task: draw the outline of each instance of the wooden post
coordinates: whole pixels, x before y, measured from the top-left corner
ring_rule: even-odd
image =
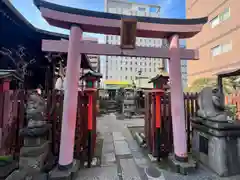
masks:
[[[161,98],[160,93],[156,93],[156,97],[155,95],[156,101],[156,143],[157,151],[158,161],[160,161],[160,154],[161,150],[160,152],[161,148],[160,150],[161,144]]]
[[[93,119],[93,100],[92,93],[89,93],[88,96],[89,96],[88,99],[89,103],[88,101],[88,168],[92,167],[91,166],[92,156],[92,137],[93,121],[92,123]]]

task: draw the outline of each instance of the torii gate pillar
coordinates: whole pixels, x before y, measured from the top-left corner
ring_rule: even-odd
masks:
[[[60,151],[59,158],[59,169],[67,169],[72,167],[73,161],[74,148],[75,134],[76,120],[78,93],[78,84],[81,61],[81,54],[79,54],[79,50],[80,41],[82,37],[82,31],[79,27],[75,25],[71,27],[70,32],[67,61],[66,78],[66,85],[64,94],[63,111],[61,131]]]
[[[175,159],[178,161],[184,162],[188,161],[187,150],[186,132],[185,123],[184,104],[184,100],[182,84],[181,71],[181,62],[180,55],[179,40],[179,36],[176,34],[169,38],[170,49],[169,68],[170,83],[171,101],[172,120],[173,134],[174,149]]]

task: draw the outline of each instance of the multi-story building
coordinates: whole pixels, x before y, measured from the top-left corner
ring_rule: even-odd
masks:
[[[186,10],[187,18],[192,18],[199,17],[208,16],[209,20],[207,24],[203,28],[201,32],[192,39],[187,40],[187,48],[194,48],[199,50],[200,60],[196,61],[188,61],[188,81],[190,85],[196,78],[206,77],[211,77],[217,73],[226,70],[230,68],[240,68],[239,47],[240,49],[240,22],[239,18],[240,2],[239,0],[210,0],[206,1],[202,0],[186,0]]]
[[[100,72],[100,59],[98,55],[88,55],[89,61],[90,61],[94,71],[99,72]]]
[[[105,80],[123,81],[127,81],[131,84],[134,80],[137,86],[146,87],[152,86],[148,82],[150,78],[151,78],[157,74],[161,65],[162,67],[163,60],[159,58],[126,57],[114,56],[108,56],[105,60],[104,71],[102,72]],[[125,0],[105,0],[105,12],[107,12],[128,15],[139,16],[160,17],[160,6],[135,3],[129,2]],[[156,47],[162,47],[162,39],[142,38],[137,38],[136,42],[137,46]],[[115,44],[120,45],[120,36],[110,35],[105,35],[105,42],[108,44]],[[137,80],[140,76],[141,80]]]
[[[183,89],[187,87],[188,85],[188,74],[187,69],[188,61],[183,59],[181,59],[181,73],[182,83]],[[169,72],[168,59],[165,59],[164,61],[165,71]],[[180,41],[180,47],[182,48],[186,48],[186,41],[182,39]],[[169,46],[168,42],[165,38],[163,41],[163,47],[164,47],[168,48]]]
[[[89,59],[89,61],[90,61],[94,71],[99,72],[100,72],[100,57],[97,55],[87,55]],[[90,37],[84,37],[84,40],[91,41],[93,43],[98,43],[98,38]],[[86,71],[88,71],[87,69]]]

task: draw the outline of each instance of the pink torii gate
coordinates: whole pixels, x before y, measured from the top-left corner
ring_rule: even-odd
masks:
[[[199,57],[197,50],[183,49],[179,47],[179,38],[191,38],[201,31],[202,27],[207,21],[207,17],[196,19],[173,19],[151,18],[128,16],[126,17],[137,20],[135,32],[137,37],[158,38],[167,38],[170,44],[169,48],[137,47],[130,49],[124,49],[117,45],[103,44],[93,43],[82,40],[82,33],[85,32],[116,35],[121,35],[121,25],[122,21],[126,16],[108,13],[98,12],[79,9],[62,6],[41,0],[35,0],[35,4],[40,10],[43,16],[49,24],[61,28],[70,29],[70,36],[69,41],[42,40],[42,50],[50,52],[61,52],[68,53],[66,77],[66,89],[64,99],[61,138],[59,161],[59,167],[71,167],[73,160],[73,154],[76,118],[77,100],[77,84],[79,77],[81,58],[80,54],[84,53],[88,54],[114,56],[127,56],[140,57],[165,58],[169,59],[169,72],[171,87],[171,99],[172,119],[174,142],[174,150],[176,161],[188,161],[187,149],[183,94],[181,75],[181,67],[180,60],[197,60]]]

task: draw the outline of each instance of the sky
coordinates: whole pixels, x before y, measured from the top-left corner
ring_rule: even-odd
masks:
[[[50,26],[43,18],[42,18],[40,13],[33,3],[33,0],[9,0],[22,15],[32,24],[36,27],[42,29],[54,32],[62,33],[66,34],[70,33],[66,30]],[[185,0],[129,0],[130,2],[134,2],[148,4],[160,5],[161,8],[160,13],[160,17],[169,18],[185,18]],[[104,11],[104,0],[46,0],[53,3],[54,3],[72,7],[97,11]],[[103,41],[103,36],[98,34],[94,34],[86,33],[85,36],[90,36],[99,38],[99,42]]]

